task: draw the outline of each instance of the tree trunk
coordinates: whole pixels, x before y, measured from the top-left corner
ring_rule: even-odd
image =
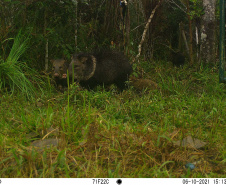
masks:
[[[74,35],[75,41],[75,50],[77,53],[77,42],[78,36],[77,38],[78,34],[78,3],[76,0],[75,5],[75,16],[74,25],[74,29],[75,37]]]
[[[186,1],[187,9],[187,14],[189,25],[189,51],[190,65],[193,65],[193,53],[192,40],[193,36],[192,31],[192,21],[190,15],[190,9],[189,0]]]
[[[216,44],[215,29],[216,24],[215,19],[216,1],[217,0],[203,0],[203,5],[205,13],[202,19],[201,39],[201,53],[202,61],[206,63],[212,63],[216,62],[215,47]]]
[[[189,55],[189,48],[187,40],[184,29],[184,27],[183,23],[180,23],[179,25],[181,34],[184,41],[185,46],[188,57]],[[179,49],[179,51],[182,51],[182,46],[180,46]]]
[[[46,38],[45,53],[45,70],[47,73],[48,69],[48,45],[47,30],[47,8],[45,8],[44,17],[44,33],[43,33],[45,38]]]

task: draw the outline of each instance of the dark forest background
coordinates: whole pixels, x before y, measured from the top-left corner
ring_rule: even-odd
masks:
[[[0,56],[4,59],[6,59],[14,42],[9,38],[15,38],[21,29],[24,35],[29,38],[29,48],[23,58],[29,65],[39,70],[44,70],[46,62],[51,59],[64,57],[69,59],[73,53],[83,51],[90,51],[99,48],[113,48],[123,51],[128,56],[133,57],[138,54],[138,46],[141,41],[143,32],[147,21],[156,5],[160,4],[154,15],[148,28],[146,36],[143,43],[141,56],[146,60],[150,62],[157,60],[170,60],[172,50],[181,52],[188,58],[189,53],[187,46],[191,37],[194,56],[196,62],[199,62],[200,38],[200,23],[203,10],[200,1],[175,0],[171,1],[145,0],[129,0],[125,9],[121,6],[119,0],[100,0],[96,1],[88,0],[42,0],[5,0],[0,2],[0,9],[1,13],[0,18],[0,41],[1,45]],[[197,39],[195,34],[191,35],[189,29],[194,33],[198,30]],[[188,24],[191,20],[191,25]]]

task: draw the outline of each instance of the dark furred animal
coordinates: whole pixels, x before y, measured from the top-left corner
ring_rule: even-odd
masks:
[[[63,59],[54,59],[56,60],[51,60],[52,64],[52,78],[53,78],[55,82],[57,87],[58,87],[61,91],[62,87],[67,87],[67,72],[68,66],[67,62]]]
[[[81,86],[91,89],[98,85],[106,85],[115,84],[122,91],[126,86],[125,82],[128,80],[128,76],[132,73],[132,68],[127,57],[121,53],[116,51],[100,51],[96,53],[82,53],[74,55],[68,69],[70,77],[71,78],[79,82]]]
[[[171,54],[171,60],[174,65],[178,67],[183,66],[185,62],[185,56],[182,54],[184,53],[172,51]]]

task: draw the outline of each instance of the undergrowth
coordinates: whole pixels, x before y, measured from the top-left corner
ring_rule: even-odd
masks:
[[[0,177],[112,177],[225,177],[225,151],[226,89],[225,84],[218,84],[218,69],[201,67],[195,69],[187,66],[176,68],[161,61],[150,66],[144,73],[144,78],[150,78],[158,84],[159,89],[152,91],[135,92],[132,86],[121,93],[114,87],[109,90],[100,87],[94,91],[88,91],[80,88],[75,84],[62,94],[54,91],[39,92],[36,100],[25,100],[19,93],[11,96],[1,92],[0,123]],[[180,141],[188,136],[199,139],[207,144],[202,148],[190,148],[175,145],[175,141]],[[38,141],[49,141],[52,145],[40,146],[33,144]],[[184,166],[188,163],[195,163],[195,169],[190,171]]]

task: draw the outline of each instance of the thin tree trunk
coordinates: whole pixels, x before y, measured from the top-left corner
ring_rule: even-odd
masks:
[[[188,42],[187,41],[185,33],[183,23],[180,23],[180,30],[181,30],[181,33],[185,44],[186,51],[188,56],[189,55],[189,47],[188,47]],[[181,48],[180,48],[181,49]],[[180,51],[181,51],[181,50]]]
[[[216,43],[215,30],[216,24],[215,19],[216,1],[217,0],[203,0],[203,5],[205,13],[203,16],[202,20],[201,39],[201,53],[202,61],[206,63],[212,63],[216,62],[215,49]]]
[[[48,42],[49,42],[47,37],[46,41],[45,52],[45,71],[49,70],[48,69],[48,61],[49,57],[48,52]]]
[[[199,58],[199,48],[198,50],[199,46],[199,39],[198,32],[198,28],[196,25],[195,29],[196,41],[196,47],[197,49],[196,50],[197,54],[196,52],[197,58],[198,60]]]
[[[126,42],[128,47],[130,44],[130,15],[129,11],[130,13],[129,8],[129,3],[127,7],[126,23]],[[128,53],[128,50],[127,51]]]
[[[47,8],[45,8],[44,17],[44,34],[43,32],[44,36],[45,38],[46,36],[45,54],[45,70],[47,73],[48,69],[48,41],[46,29],[47,29]]]
[[[78,29],[77,31],[78,27],[78,10],[77,6],[78,8],[78,4],[77,0],[76,0],[75,5],[75,50],[77,53],[77,37]]]
[[[189,51],[190,65],[194,64],[193,63],[193,54],[192,39],[193,38],[192,31],[192,21],[190,15],[190,9],[189,0],[186,1],[187,5],[187,13],[189,24]]]

